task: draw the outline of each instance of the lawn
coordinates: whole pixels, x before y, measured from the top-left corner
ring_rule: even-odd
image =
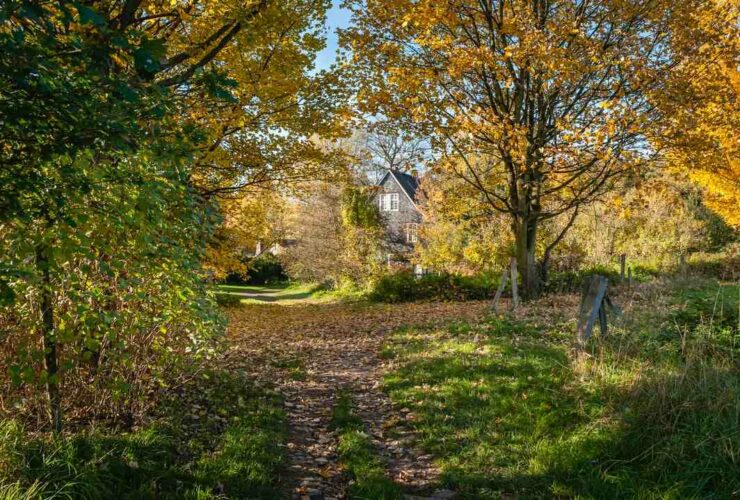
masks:
[[[295,283],[285,282],[267,285],[232,285],[224,284],[218,285],[217,297],[220,301],[228,304],[245,303],[276,302],[284,304],[288,303],[309,301],[313,302],[331,300],[336,295],[315,284]]]
[[[423,448],[437,457],[446,485],[471,498],[579,496],[591,498],[731,498],[740,488],[740,338],[737,327],[737,300],[740,288],[709,283],[702,287],[681,288],[664,298],[658,293],[641,297],[639,306],[604,340],[593,339],[588,356],[578,359],[571,352],[574,324],[567,305],[534,305],[523,318],[493,317],[478,323],[458,323],[445,328],[404,330],[395,334],[384,351],[394,368],[385,377],[385,387],[396,404],[411,411],[406,424],[418,431]],[[665,304],[665,313],[657,314]]]

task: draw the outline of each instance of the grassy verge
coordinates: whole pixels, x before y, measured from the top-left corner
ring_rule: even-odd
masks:
[[[221,372],[207,375],[165,401],[159,409],[161,415],[145,428],[133,432],[94,431],[65,436],[61,438],[28,438],[21,427],[10,421],[0,424],[0,499],[66,498],[85,499],[120,498],[143,498],[276,498],[280,496],[276,481],[285,459],[280,444],[285,440],[285,422],[279,399],[270,391],[250,387],[249,381],[240,376]]]
[[[345,392],[338,400],[332,416],[332,428],[338,433],[339,439],[338,450],[341,464],[353,478],[348,494],[349,498],[356,499],[403,499],[403,494],[401,488],[390,480],[386,475],[383,461],[377,455],[369,436],[365,431],[362,420],[353,413],[351,396]]]
[[[635,312],[628,325],[613,328],[607,340],[594,340],[588,360],[576,361],[570,354],[573,320],[551,310],[530,312],[528,321],[496,317],[477,324],[462,323],[443,329],[411,329],[397,333],[387,348],[387,355],[394,359],[395,368],[384,381],[394,402],[412,410],[410,422],[421,438],[423,446],[438,457],[445,483],[470,498],[497,498],[510,494],[527,497],[577,496],[591,498],[732,498],[740,489],[740,335],[737,328],[737,286],[719,289],[716,284],[700,288],[675,290],[667,300],[665,315],[650,296],[645,299],[644,310]],[[722,298],[725,315],[718,315],[717,295]],[[695,311],[714,311],[711,316],[699,314]]]
[[[216,296],[218,302],[225,306],[234,306],[243,303],[249,304],[278,302],[283,303],[288,303],[295,301],[327,302],[337,300],[354,300],[358,298],[356,294],[343,290],[328,290],[320,285],[309,283],[279,283],[265,286],[243,285],[218,285]]]

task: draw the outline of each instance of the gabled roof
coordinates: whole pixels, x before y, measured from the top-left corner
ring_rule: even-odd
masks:
[[[406,195],[412,203],[416,204],[416,196],[419,186],[419,182],[417,178],[409,174],[393,169],[389,169],[383,177],[379,180],[378,185],[382,185],[389,175],[393,177],[401,187]]]

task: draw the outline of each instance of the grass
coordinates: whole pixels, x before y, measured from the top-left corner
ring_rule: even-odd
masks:
[[[571,355],[574,322],[565,316],[528,314],[530,321],[494,317],[476,324],[461,323],[440,329],[408,329],[397,333],[385,350],[395,365],[384,381],[394,403],[412,410],[412,423],[424,447],[438,458],[446,486],[459,490],[464,498],[496,498],[512,495],[528,498],[574,497],[591,498],[732,498],[740,489],[740,345],[733,299],[740,291],[738,286],[719,288],[715,285],[676,289],[669,298],[669,310],[662,316],[649,306],[621,328],[613,328],[608,338],[592,341],[590,357],[578,360]],[[731,301],[721,317],[710,298],[718,295]],[[692,311],[714,309],[714,316],[697,319]]]
[[[116,432],[112,430],[87,431],[59,438],[39,437],[28,439],[22,428],[15,422],[7,421],[0,424],[0,499],[64,498],[87,499],[190,498],[194,499],[233,498],[275,498],[280,496],[277,481],[285,459],[280,445],[285,439],[286,425],[279,398],[268,390],[250,388],[249,381],[240,375],[217,372],[198,380],[197,386],[173,395],[159,409],[162,413],[150,426],[133,432]]]
[[[344,299],[343,295],[336,291],[328,290],[317,284],[284,282],[264,286],[250,285],[218,285],[217,299],[222,305],[233,306],[242,303],[285,303],[307,301],[320,302]]]
[[[352,499],[362,499],[371,500],[384,499],[388,500],[404,498],[402,489],[387,477],[383,461],[378,456],[372,444],[370,437],[366,432],[362,420],[353,412],[351,395],[343,392],[338,399],[333,411],[332,420],[332,427],[338,434],[339,439],[338,450],[341,463],[353,480],[348,492],[348,497]]]

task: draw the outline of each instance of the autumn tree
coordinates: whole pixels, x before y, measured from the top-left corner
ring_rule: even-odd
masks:
[[[656,105],[668,119],[662,122],[657,142],[668,151],[667,160],[671,167],[686,173],[695,182],[703,188],[705,203],[736,229],[740,227],[740,144],[738,137],[740,126],[740,3],[732,1],[718,0],[701,3],[701,8],[687,9],[675,18],[670,48],[683,57],[666,77],[666,87],[652,95]]]
[[[574,221],[580,207],[599,198],[625,176],[658,155],[650,140],[657,120],[662,117],[651,98],[664,87],[666,72],[686,60],[688,52],[671,50],[677,18],[693,9],[703,9],[704,0],[680,4],[664,1],[649,2],[516,0],[387,2],[380,0],[351,1],[356,24],[346,32],[345,42],[358,68],[359,99],[362,109],[421,135],[429,136],[440,160],[438,167],[453,173],[472,187],[492,211],[509,215],[525,297],[536,297],[545,278],[550,255]],[[569,222],[537,252],[542,225],[557,217],[567,217]]]
[[[208,355],[222,324],[207,292],[200,266],[207,240],[213,232],[218,208],[209,195],[220,188],[239,189],[247,178],[259,180],[280,169],[277,161],[309,162],[312,152],[306,139],[310,122],[323,131],[318,114],[333,77],[324,73],[309,78],[313,54],[322,46],[319,24],[328,2],[146,0],[25,2],[11,0],[0,5],[0,123],[4,142],[0,149],[0,303],[4,338],[3,391],[30,391],[37,383],[45,386],[53,429],[62,429],[62,389],[68,383],[101,401],[123,403],[137,400],[124,394],[153,382],[187,353],[190,358]]]

